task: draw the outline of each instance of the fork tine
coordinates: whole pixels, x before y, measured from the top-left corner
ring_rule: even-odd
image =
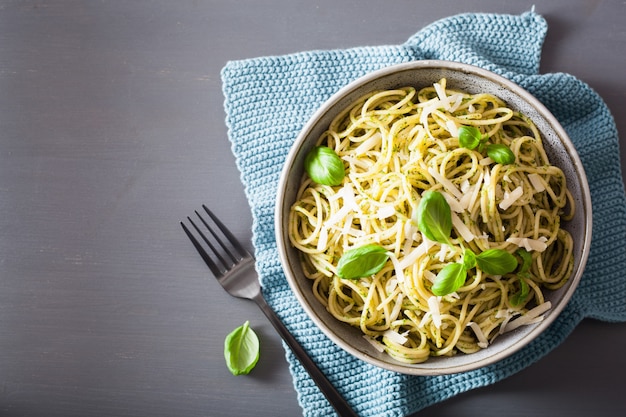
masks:
[[[228,240],[229,242],[237,252],[235,257],[233,254],[216,235],[210,227],[209,229],[213,235],[220,244],[225,251],[237,262],[244,258],[248,253],[246,249],[242,246],[236,238],[214,214],[210,211],[206,205],[202,205],[203,208],[211,218],[213,221]]]
[[[187,227],[182,221],[180,223],[184,231],[196,249],[211,271],[216,277],[220,277],[224,274],[217,265],[211,258],[204,248],[191,231]],[[202,236],[203,240],[209,244],[212,248],[212,246],[206,237],[199,229],[196,225],[191,219],[192,218],[186,217],[190,223],[198,233]]]
[[[212,244],[210,240],[205,234],[200,231],[198,227],[194,223],[194,226],[199,233],[210,248],[212,252],[223,266],[225,267],[225,272],[233,266],[234,266],[237,260],[236,259],[225,246],[221,239],[217,235],[214,230],[202,216],[197,212],[199,211],[194,211],[197,216],[204,226],[209,231],[215,242],[217,242],[220,246],[226,253],[230,259],[230,260],[225,259],[217,248]]]

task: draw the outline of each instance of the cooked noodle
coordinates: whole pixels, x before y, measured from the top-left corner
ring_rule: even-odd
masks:
[[[360,329],[372,344],[402,362],[419,363],[431,356],[453,355],[457,352],[472,353],[486,347],[500,334],[520,325],[538,322],[550,305],[544,299],[543,289],[557,289],[566,282],[573,269],[573,243],[570,234],[559,226],[573,216],[574,204],[563,172],[549,162],[538,130],[527,117],[507,107],[503,101],[489,94],[471,94],[446,88],[446,79],[419,91],[411,87],[373,93],[361,98],[335,118],[316,144],[332,148],[343,161],[346,174],[340,186],[319,185],[305,175],[290,213],[289,234],[292,244],[303,253],[302,264],[305,275],[312,281],[314,294],[333,316]],[[470,271],[465,282],[456,292],[443,296],[434,296],[430,289],[437,273],[448,263],[462,261],[464,247],[477,253],[498,247],[513,254],[521,247],[529,251],[533,260],[529,273],[523,276],[514,273],[493,277],[477,268]],[[417,228],[416,209],[425,190],[437,190],[444,195],[452,211],[453,228],[450,245],[428,241]],[[361,279],[342,279],[337,274],[337,261],[346,250],[374,243],[388,250],[390,259],[378,273]],[[507,165],[496,163],[476,149],[460,147],[457,130],[462,125],[475,126],[493,142],[507,145],[515,154],[515,163]],[[515,303],[512,298],[521,291],[521,280],[525,281],[529,290],[527,296]]]

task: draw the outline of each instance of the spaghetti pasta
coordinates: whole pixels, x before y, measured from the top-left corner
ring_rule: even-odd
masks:
[[[572,218],[575,207],[562,170],[550,164],[540,133],[528,117],[507,107],[503,101],[491,94],[472,94],[447,88],[444,78],[433,85],[419,90],[409,87],[371,93],[359,99],[334,119],[316,144],[332,149],[344,162],[345,174],[342,184],[334,186],[317,184],[305,175],[290,213],[288,234],[292,245],[301,251],[303,271],[312,282],[314,295],[334,317],[360,329],[370,342],[399,361],[413,363],[425,362],[429,357],[475,352],[488,346],[499,334],[519,326],[539,321],[550,306],[542,291],[559,288],[566,282],[573,269],[573,241],[569,233],[560,227],[561,222]],[[453,293],[437,296],[432,293],[433,284],[442,268],[451,263],[462,262],[466,248],[477,254],[492,249],[501,249],[517,256],[520,250],[528,252],[532,261],[525,270],[498,275],[485,273],[479,268],[471,269],[462,285]],[[439,191],[451,208],[452,229],[449,244],[428,240],[417,226],[417,208],[425,191]],[[386,249],[389,259],[377,273],[357,279],[344,279],[337,275],[337,262],[346,251],[372,243]],[[483,142],[505,145],[514,154],[514,163],[497,163],[478,148],[472,149],[459,145],[459,128],[473,125],[480,133]]]

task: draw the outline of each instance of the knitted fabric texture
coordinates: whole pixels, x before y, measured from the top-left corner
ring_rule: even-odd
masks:
[[[589,317],[611,322],[626,321],[626,280],[623,275],[626,265],[626,245],[613,243],[626,241],[626,200],[619,161],[618,136],[613,118],[603,101],[589,86],[570,75],[561,73],[539,74],[539,61],[548,23],[539,15],[530,11],[521,15],[463,14],[440,20],[422,29],[400,46],[361,47],[344,50],[315,51],[229,62],[221,72],[229,136],[253,216],[253,240],[257,261],[256,266],[267,301],[334,384],[361,416],[404,416],[468,390],[494,383],[532,364],[560,344],[583,318]],[[474,371],[444,376],[415,377],[389,372],[359,361],[333,344],[308,318],[288,286],[279,261],[274,233],[274,211],[279,175],[290,147],[307,120],[320,105],[341,87],[367,73],[390,65],[420,59],[435,59],[457,61],[482,67],[512,80],[537,97],[558,119],[572,139],[584,165],[591,189],[593,216],[593,240],[586,270],[570,303],[546,332],[517,353],[497,363]],[[296,391],[305,416],[334,416],[333,410],[293,355],[286,349]]]

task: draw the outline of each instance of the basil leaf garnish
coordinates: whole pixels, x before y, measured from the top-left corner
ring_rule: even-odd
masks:
[[[317,146],[310,151],[305,157],[304,162],[304,166],[305,170],[311,179],[318,184],[334,186],[341,184],[345,176],[345,170],[343,162],[336,152],[328,147],[324,146]]]
[[[509,147],[503,144],[489,144],[486,148],[487,155],[494,161],[500,164],[506,165],[507,164],[511,164],[515,162],[515,156]]]
[[[525,300],[529,293],[529,286],[525,280],[521,277],[519,277],[520,289],[521,290],[512,296],[511,295],[510,301],[513,306],[517,306],[518,305],[524,300]]]
[[[529,278],[530,276],[529,270],[532,264],[532,254],[524,249],[520,248],[515,252],[522,258],[522,263],[518,272],[520,288],[518,292],[514,294],[510,297],[510,301],[513,306],[517,306],[518,305],[525,300],[529,293],[529,286],[524,278]]]
[[[451,211],[450,207],[442,194],[436,191],[428,190],[422,194],[422,198],[417,209],[417,220],[419,229],[428,239],[436,242],[448,244],[452,228]]]
[[[228,368],[233,375],[241,375],[248,374],[255,366],[259,358],[260,353],[259,340],[255,332],[249,327],[249,323],[247,320],[243,325],[238,327],[226,336],[224,344],[224,354]]]
[[[464,265],[460,263],[450,263],[440,270],[435,279],[431,290],[434,295],[439,296],[444,296],[454,292],[464,284],[467,276],[467,271]]]
[[[515,256],[504,250],[500,249],[491,249],[482,252],[476,256],[476,262],[478,267],[485,273],[495,275],[503,275],[513,271],[518,267],[518,262]]]
[[[524,249],[519,249],[515,252],[522,258],[522,264],[520,267],[520,271],[517,273],[524,276],[528,276],[529,274],[528,272],[532,264],[532,257],[531,253]]]
[[[349,279],[356,279],[373,275],[380,271],[388,260],[389,256],[386,249],[378,245],[373,244],[369,244],[346,251],[339,260],[337,267],[337,275],[342,278]]]
[[[473,251],[469,249],[465,249],[463,257],[463,264],[466,270],[470,270],[476,266],[476,256]]]
[[[458,134],[459,142],[460,146],[469,149],[474,149],[480,144],[482,140],[482,136],[478,128],[474,126],[460,126],[458,129]]]

